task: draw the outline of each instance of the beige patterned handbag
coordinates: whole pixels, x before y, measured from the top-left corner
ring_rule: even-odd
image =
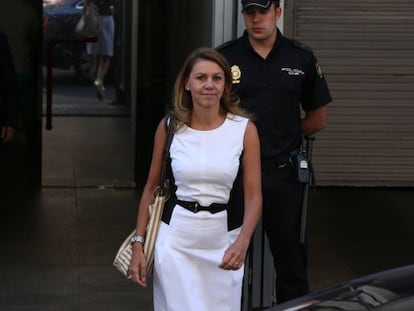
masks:
[[[160,225],[165,203],[168,198],[169,186],[168,178],[166,180],[166,168],[169,156],[169,148],[171,144],[174,133],[174,128],[171,117],[166,119],[167,135],[166,143],[164,150],[160,181],[160,186],[157,190],[155,200],[149,207],[149,213],[150,217],[148,222],[143,250],[147,260],[147,273],[148,275],[152,273],[154,262],[154,253],[155,243]],[[136,234],[134,229],[131,234],[123,241],[115,257],[113,264],[124,276],[128,277],[128,270],[132,255],[131,237]]]
[[[79,20],[75,27],[75,32],[80,35],[85,36],[93,36],[93,37],[97,36],[100,28],[100,21],[99,10],[97,6],[93,3],[88,3],[85,7]]]

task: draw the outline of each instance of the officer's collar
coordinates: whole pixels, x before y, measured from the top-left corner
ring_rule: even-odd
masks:
[[[276,41],[273,48],[275,49],[275,48],[279,47],[282,41],[283,37],[283,35],[279,29],[278,27],[277,29],[277,34]]]
[[[278,27],[277,29],[277,35],[276,40],[272,49],[272,51],[279,47],[283,39],[283,35],[279,29]],[[243,37],[243,39],[245,43],[249,48],[253,50],[253,48],[250,43],[247,31],[248,30],[244,30]]]

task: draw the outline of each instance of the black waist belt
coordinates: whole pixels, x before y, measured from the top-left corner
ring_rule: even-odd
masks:
[[[200,211],[208,211],[213,214],[220,212],[227,209],[228,208],[228,204],[213,203],[208,206],[203,206],[201,205],[197,202],[193,202],[178,200],[176,200],[176,203],[188,210],[194,212],[192,213],[196,213]]]
[[[290,158],[290,154],[283,154],[278,156],[269,158],[262,158],[261,161],[262,169],[266,170],[273,169],[282,168],[286,166],[289,162]]]

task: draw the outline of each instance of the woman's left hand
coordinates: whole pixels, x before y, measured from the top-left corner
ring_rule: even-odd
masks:
[[[250,240],[244,237],[239,235],[235,242],[225,251],[222,261],[219,267],[225,270],[237,270],[241,268],[244,263]]]

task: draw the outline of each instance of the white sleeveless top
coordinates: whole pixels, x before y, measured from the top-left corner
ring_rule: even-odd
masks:
[[[237,175],[240,163],[240,159],[243,149],[244,136],[248,120],[247,118],[233,115],[229,113],[221,126],[215,129],[206,131],[196,130],[186,126],[175,133],[170,149],[171,160],[171,164],[177,188],[176,195],[179,200],[190,201],[196,201],[202,205],[207,206],[213,203],[226,203],[228,202],[233,183]]]

